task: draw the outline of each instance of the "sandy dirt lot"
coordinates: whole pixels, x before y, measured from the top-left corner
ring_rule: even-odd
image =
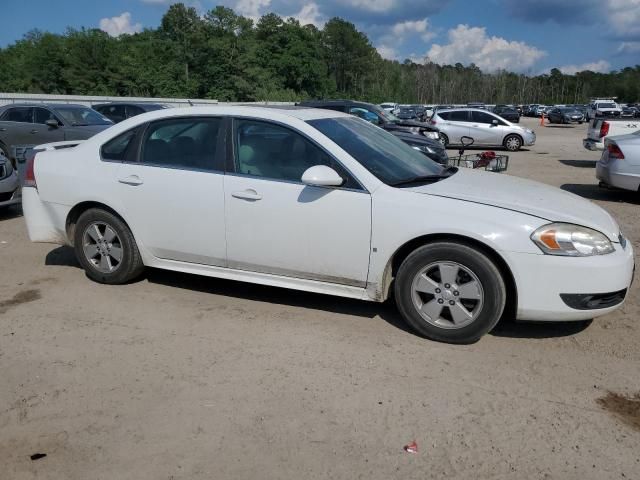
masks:
[[[475,345],[453,346],[424,340],[406,330],[392,305],[382,305],[157,271],[136,283],[115,288],[89,282],[67,248],[29,243],[23,219],[16,211],[0,213],[0,479],[302,479],[325,478],[400,479],[451,478],[583,479],[640,478],[640,413],[632,400],[640,389],[640,282],[635,283],[624,307],[614,314],[588,322],[546,325],[505,322]],[[640,253],[639,196],[597,189],[594,172],[597,155],[581,148],[586,126],[536,127],[537,145],[511,156],[510,173],[552,184],[595,201],[616,217]],[[415,439],[419,453],[404,453],[403,446]],[[47,454],[42,459],[30,460],[34,453]]]

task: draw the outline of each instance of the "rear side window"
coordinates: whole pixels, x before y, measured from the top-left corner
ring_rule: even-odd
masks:
[[[33,108],[29,107],[15,107],[7,110],[2,116],[1,120],[6,121],[25,123],[32,123],[33,115]]]
[[[487,113],[483,112],[473,111],[472,114],[472,121],[475,122],[483,124],[491,124],[494,120],[498,120],[495,117]]]
[[[135,145],[135,139],[140,129],[140,127],[128,131],[116,137],[105,144],[103,146],[101,150],[101,155],[103,160],[117,161],[123,161],[127,160],[132,161],[134,158],[134,154],[133,149]]]
[[[450,116],[450,112],[440,112],[436,114],[442,119],[445,120],[449,120]]]
[[[130,105],[126,107],[126,109],[127,115],[126,113],[127,118],[132,117],[146,112],[142,109],[143,108],[136,106]]]
[[[162,167],[192,169],[212,171],[217,170],[216,154],[219,134],[222,129],[222,120],[218,118],[209,118],[196,117],[192,118],[173,119],[154,122],[147,129],[142,140],[141,163]]]
[[[458,110],[460,111],[454,111],[450,112],[450,116],[449,119],[451,121],[469,122],[468,111],[462,110]]]

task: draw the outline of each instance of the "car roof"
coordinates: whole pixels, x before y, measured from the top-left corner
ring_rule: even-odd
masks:
[[[133,106],[137,106],[142,108],[147,107],[159,107],[163,108],[167,107],[164,104],[152,102],[137,102],[120,101],[116,102],[110,102],[95,104],[91,107],[96,107],[113,106],[122,105],[126,106],[128,105]]]
[[[456,108],[455,108],[438,109],[436,113],[438,114],[446,112],[455,111],[475,111],[485,113],[492,113],[485,109],[466,107],[458,107]]]
[[[90,108],[86,106],[79,104],[55,103],[28,103],[14,103],[5,105],[0,108],[4,108],[3,109],[11,107],[42,107],[52,109],[56,109],[60,107],[81,108]]]
[[[255,116],[261,119],[269,119],[278,120],[278,117],[283,117],[296,118],[303,121],[320,119],[341,117],[352,118],[352,116],[342,112],[317,108],[303,107],[295,107],[291,105],[228,105],[220,104],[222,105],[200,106],[196,106],[164,109],[151,111],[132,118],[135,119],[141,119],[145,118],[148,121],[176,116],[207,115],[224,115]]]
[[[377,105],[365,102],[351,100],[335,99],[330,100],[310,100],[297,103],[300,106],[315,106],[319,107],[325,105],[329,106],[350,105],[375,106],[379,108]]]

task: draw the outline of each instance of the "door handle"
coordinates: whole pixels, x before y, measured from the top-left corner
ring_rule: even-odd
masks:
[[[33,129],[30,131],[31,134],[35,134],[39,132],[37,131],[39,130]]]
[[[141,179],[136,175],[130,175],[130,176],[123,178],[118,179],[118,182],[121,183],[129,185],[134,186],[142,185],[143,183],[142,179]]]
[[[248,189],[246,190],[232,193],[232,196],[236,198],[246,200],[253,201],[257,201],[262,199],[262,196],[252,189]]]

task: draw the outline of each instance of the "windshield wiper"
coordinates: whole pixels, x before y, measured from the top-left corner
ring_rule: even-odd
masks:
[[[455,167],[448,167],[443,170],[441,174],[426,175],[422,176],[418,176],[396,182],[392,183],[388,185],[395,187],[417,183],[427,183],[436,182],[443,179],[448,178],[459,170]]]

